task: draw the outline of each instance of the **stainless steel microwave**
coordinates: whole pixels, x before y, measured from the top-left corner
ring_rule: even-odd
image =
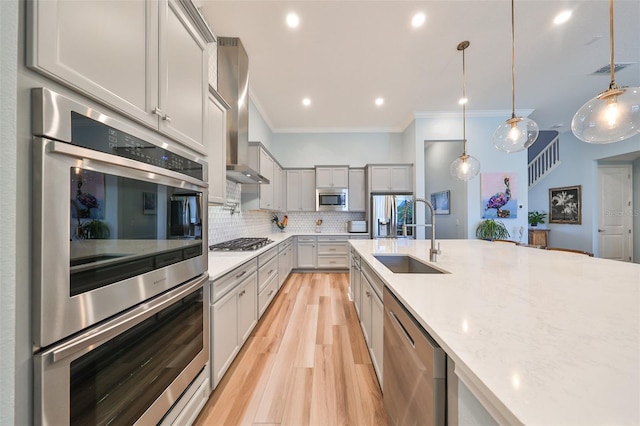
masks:
[[[348,211],[348,190],[346,189],[329,189],[325,190],[321,189],[316,189],[316,211]]]

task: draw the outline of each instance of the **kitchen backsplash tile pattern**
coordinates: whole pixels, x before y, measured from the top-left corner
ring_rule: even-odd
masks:
[[[281,231],[271,221],[275,213],[258,211],[240,211],[239,206],[232,215],[235,206],[240,204],[241,198],[241,185],[227,181],[227,204],[223,206],[208,206],[208,229],[209,245],[241,237],[257,237],[264,236],[270,233]],[[333,212],[294,212],[288,213],[278,212],[277,216],[281,222],[286,213],[289,220],[284,232],[301,233],[315,233],[316,219],[322,219],[323,223],[320,227],[321,232],[325,233],[334,232],[346,232],[347,222],[351,220],[363,220],[365,215],[361,212],[357,213]]]

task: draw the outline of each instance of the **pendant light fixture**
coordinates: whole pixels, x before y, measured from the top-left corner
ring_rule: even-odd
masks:
[[[605,144],[624,140],[640,133],[640,87],[619,87],[615,81],[613,0],[609,0],[610,20],[610,72],[611,80],[608,89],[602,92],[582,106],[576,113],[573,118],[571,127],[574,134],[577,138],[585,142],[597,144]]]
[[[467,101],[466,94],[466,82],[465,59],[465,49],[469,47],[470,43],[469,41],[463,41],[458,44],[457,49],[458,51],[462,51],[462,64],[463,86],[463,97],[461,101],[463,108],[463,151],[462,155],[453,161],[450,167],[451,174],[461,180],[466,181],[474,177],[479,173],[480,167],[479,161],[474,157],[466,153],[467,142],[466,135],[466,105]]]
[[[517,117],[515,111],[515,30],[514,7],[514,0],[511,0],[511,25],[512,49],[512,117],[504,122],[494,133],[493,138],[494,146],[498,149],[510,153],[521,151],[529,147],[536,141],[539,132],[537,123],[530,119],[525,117]]]

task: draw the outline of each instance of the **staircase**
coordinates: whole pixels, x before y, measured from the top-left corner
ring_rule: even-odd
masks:
[[[560,154],[559,135],[557,131],[548,132],[546,140],[541,141],[539,136],[537,141],[533,146],[538,145],[536,149],[541,150],[529,161],[528,170],[528,184],[529,190],[547,175],[560,165]],[[543,137],[543,131],[539,134]],[[532,153],[530,147],[530,158]]]

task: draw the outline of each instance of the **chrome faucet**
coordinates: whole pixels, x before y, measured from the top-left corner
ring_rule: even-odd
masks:
[[[402,224],[403,236],[407,237],[407,227],[419,227],[417,226],[431,227],[431,247],[429,252],[430,256],[430,262],[437,262],[437,255],[441,253],[440,249],[440,245],[438,242],[438,247],[436,250],[435,243],[435,210],[433,206],[430,202],[423,198],[416,198],[410,201],[409,201],[404,210]],[[419,224],[407,224],[406,221],[407,212],[409,207],[418,202],[422,202],[430,209],[431,215],[431,224],[417,225]],[[415,211],[413,216],[415,219]]]

